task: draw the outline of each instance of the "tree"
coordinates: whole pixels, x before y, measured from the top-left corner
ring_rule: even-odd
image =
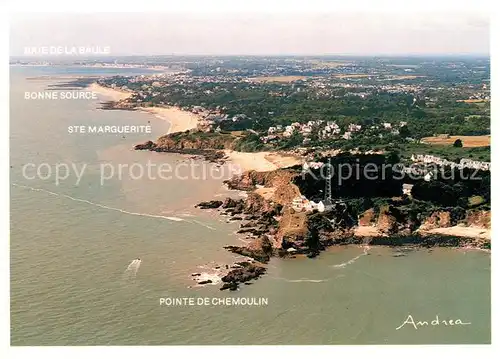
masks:
[[[294,132],[288,139],[284,139],[281,148],[292,148],[301,145],[303,141],[304,137],[300,133],[296,132]]]
[[[397,150],[391,150],[386,156],[386,161],[391,164],[396,164],[400,162],[400,158],[399,153]]]
[[[411,137],[410,131],[406,125],[405,125],[401,127],[399,131],[400,136],[403,138]]]
[[[461,139],[457,139],[457,141],[456,139],[453,145],[453,147],[458,148],[459,148],[463,147],[463,143],[462,143]]]

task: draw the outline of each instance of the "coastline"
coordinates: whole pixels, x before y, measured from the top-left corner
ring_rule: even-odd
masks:
[[[266,151],[258,152],[240,152],[232,150],[223,150],[227,161],[239,166],[244,171],[270,171],[301,164],[302,160],[300,157],[273,152]],[[160,107],[155,106],[151,107],[134,107],[131,109],[148,113],[153,115],[158,118],[166,121],[170,123],[170,127],[165,135],[196,129],[202,119],[201,115],[190,112],[174,106]],[[134,92],[105,87],[94,82],[86,88],[108,98],[115,102],[123,101],[131,97]]]
[[[239,222],[239,230],[235,233],[243,244],[225,246],[224,248],[234,254],[248,258],[248,270],[232,266],[227,274],[220,279],[224,284],[221,289],[237,290],[240,284],[244,284],[248,281],[257,279],[266,272],[268,263],[272,257],[292,259],[302,257],[314,258],[322,252],[334,247],[340,248],[352,245],[365,247],[378,246],[396,248],[401,251],[394,256],[405,256],[404,251],[410,249],[427,249],[443,247],[491,252],[490,229],[475,226],[467,227],[460,225],[424,230],[409,231],[404,228],[393,231],[385,231],[379,226],[355,225],[340,226],[327,233],[319,228],[325,223],[316,213],[307,214],[300,212],[291,214],[287,211],[281,211],[274,195],[275,191],[284,192],[283,184],[276,188],[260,187],[256,189],[246,188],[246,198],[235,199],[228,197],[223,200],[211,200],[198,203],[196,208],[214,211],[231,221]],[[338,223],[343,214],[334,214],[334,219]],[[246,186],[250,176],[241,180]],[[287,222],[295,221],[293,229]],[[308,239],[314,239],[315,243],[309,243]]]
[[[132,96],[133,93],[128,91],[121,90],[105,87],[98,84],[94,82],[87,87],[87,90],[95,92],[98,94],[111,99],[113,101],[121,101],[126,99]]]
[[[201,116],[188,111],[183,110],[177,107],[169,106],[171,107],[134,107],[133,109],[151,114],[170,123],[170,127],[167,133],[168,134],[190,130],[197,128],[198,124],[201,119]],[[90,91],[93,91],[116,102],[124,101],[132,96],[133,92],[105,87],[94,82],[86,88]]]
[[[150,141],[135,146],[135,150],[147,150],[159,152],[196,153],[211,153],[221,161],[233,163],[241,168],[242,176],[225,182],[229,189],[244,190],[248,196],[244,199],[236,200],[228,197],[222,201],[214,200],[197,203],[196,208],[217,210],[223,215],[229,217],[228,221],[239,221],[239,229],[236,233],[244,237],[245,246],[231,245],[223,247],[228,251],[246,258],[243,262],[237,262],[218,273],[217,278],[207,272],[191,274],[198,285],[223,283],[219,290],[237,290],[239,285],[258,278],[266,272],[266,265],[272,257],[288,257],[295,258],[298,254],[313,258],[329,247],[353,244],[360,245],[379,245],[393,247],[409,246],[424,247],[462,247],[483,249],[489,247],[490,233],[489,229],[457,226],[449,228],[439,228],[409,232],[406,227],[396,231],[368,226],[346,226],[336,228],[327,233],[319,229],[325,219],[332,219],[313,214],[295,213],[289,205],[293,199],[297,197],[297,187],[289,185],[290,178],[280,171],[278,175],[271,173],[284,168],[301,165],[303,158],[285,153],[264,151],[260,152],[241,152],[228,149],[234,147],[219,138],[209,138],[200,142],[181,135],[177,136],[162,136],[157,143]],[[106,92],[115,96],[119,102],[114,108],[147,112],[171,123],[167,135],[195,129],[202,118],[201,116],[174,106],[162,107],[139,107],[125,100],[132,95],[119,90],[103,88]],[[347,223],[344,212],[334,214],[334,221]],[[384,213],[388,223],[398,223],[395,217],[388,213]],[[308,243],[307,238],[314,238],[314,244]],[[287,210],[283,211],[280,205],[284,205]],[[288,223],[295,222],[293,228]]]
[[[444,227],[440,227],[429,229],[420,229],[414,232],[415,234],[430,235],[438,235],[460,237],[474,239],[488,240],[491,241],[491,229],[487,228],[472,226],[465,227],[467,226],[454,225],[456,226]],[[374,226],[362,225],[354,226],[354,237],[389,237],[389,235],[385,234]]]
[[[224,150],[225,155],[227,156],[227,160],[241,167],[242,171],[273,171],[281,168],[294,166],[302,163],[302,161],[299,157],[281,154],[276,152],[241,152],[230,150]]]
[[[169,67],[165,66],[158,65],[148,66],[138,65],[116,64],[75,64],[69,67],[90,68],[118,69],[141,69],[161,72],[171,70]],[[67,65],[60,65],[56,63],[44,62],[42,63],[9,63],[9,66],[18,67],[46,67],[69,66]]]
[[[169,134],[177,132],[184,132],[188,130],[196,129],[201,119],[200,116],[188,111],[183,110],[177,107],[137,107],[134,109],[144,112],[149,113],[157,117],[170,123],[170,128],[166,134]]]
[[[444,227],[436,228],[425,230],[418,231],[423,234],[440,234],[449,236],[453,236],[478,239],[483,239],[491,241],[491,229],[472,226],[467,227],[463,226],[453,226],[449,227]]]

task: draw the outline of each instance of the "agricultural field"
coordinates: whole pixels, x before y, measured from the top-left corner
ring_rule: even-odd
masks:
[[[308,76],[261,76],[263,77],[259,77],[251,78],[250,80],[255,82],[268,83],[272,82],[285,83],[289,83],[301,80],[306,80]]]
[[[487,102],[490,100],[482,99],[468,99],[464,100],[457,100],[457,102],[470,103],[482,103]]]
[[[461,139],[463,147],[483,147],[490,146],[491,140],[491,135],[484,135],[482,136],[442,136],[426,137],[421,140],[423,143],[435,145],[452,145],[457,139]]]

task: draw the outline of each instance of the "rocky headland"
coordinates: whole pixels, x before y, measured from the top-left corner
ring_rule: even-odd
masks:
[[[298,198],[318,202],[324,199],[325,180],[318,169],[304,173],[301,164],[269,171],[246,171],[224,182],[228,188],[247,192],[247,198],[203,201],[195,206],[201,209],[217,210],[222,215],[228,216],[228,220],[241,222],[237,233],[248,243],[243,246],[227,245],[225,249],[250,259],[243,266],[240,262],[222,277],[223,289],[237,290],[239,284],[258,278],[266,272],[265,265],[272,257],[287,257],[306,256],[313,259],[329,246],[354,244],[367,245],[431,247],[438,246],[490,249],[490,190],[489,171],[481,173],[481,180],[476,181],[458,176],[447,177],[449,171],[430,182],[395,175],[395,170],[391,167],[375,179],[371,178],[344,177],[342,172],[336,173],[332,180],[332,204],[324,212],[294,206],[293,202]],[[196,154],[205,156],[208,160],[225,161],[223,149],[232,149],[235,138],[229,135],[208,133],[192,133],[187,132],[163,136],[155,143],[151,141],[136,146],[135,150],[142,150]],[[318,159],[325,164],[328,160],[333,165],[348,164],[362,167],[374,163],[381,170],[389,159],[381,154],[366,154],[339,153],[332,157]],[[411,194],[403,193],[403,184],[413,184]],[[469,203],[472,197],[480,197],[479,205]]]
[[[157,152],[178,153],[199,156],[210,162],[222,164],[228,159],[223,150],[228,148],[232,148],[232,144],[234,140],[230,135],[226,136],[222,135],[216,135],[209,133],[202,133],[194,131],[186,131],[166,135],[159,138],[156,142],[150,141],[141,144],[137,144],[134,148],[136,150],[145,150]]]
[[[365,190],[360,186],[360,196],[356,196],[353,186],[346,186],[349,196],[340,188],[334,189],[342,200],[335,201],[328,212],[298,210],[291,205],[293,200],[303,193],[311,192],[312,188],[322,188],[323,183],[317,184],[318,179],[303,175],[297,166],[268,172],[248,171],[225,182],[229,188],[247,192],[248,196],[243,199],[214,200],[198,203],[197,208],[216,210],[233,220],[241,222],[238,232],[249,243],[241,247],[232,245],[224,248],[234,253],[251,258],[255,262],[265,264],[273,257],[294,257],[300,255],[312,258],[318,255],[329,246],[354,244],[371,246],[376,245],[398,247],[460,247],[490,249],[490,211],[488,205],[479,206],[465,205],[460,193],[456,194],[456,205],[439,203],[443,198],[436,197],[434,202],[421,199],[428,196],[434,185],[423,184],[416,192],[416,198],[402,194],[401,183],[395,183],[392,179],[370,184],[370,190]],[[490,184],[486,181],[475,190],[480,192]],[[469,184],[461,183],[455,187],[461,191]],[[241,283],[237,277],[231,277],[235,284]],[[385,194],[378,198],[372,194]]]

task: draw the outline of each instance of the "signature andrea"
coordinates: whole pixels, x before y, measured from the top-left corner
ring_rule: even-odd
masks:
[[[464,322],[460,319],[451,319],[441,320],[437,314],[433,320],[429,321],[415,321],[411,313],[406,319],[400,326],[395,329],[398,330],[402,328],[406,325],[413,327],[416,331],[420,327],[435,326],[447,326],[466,325],[470,325],[470,322]]]

